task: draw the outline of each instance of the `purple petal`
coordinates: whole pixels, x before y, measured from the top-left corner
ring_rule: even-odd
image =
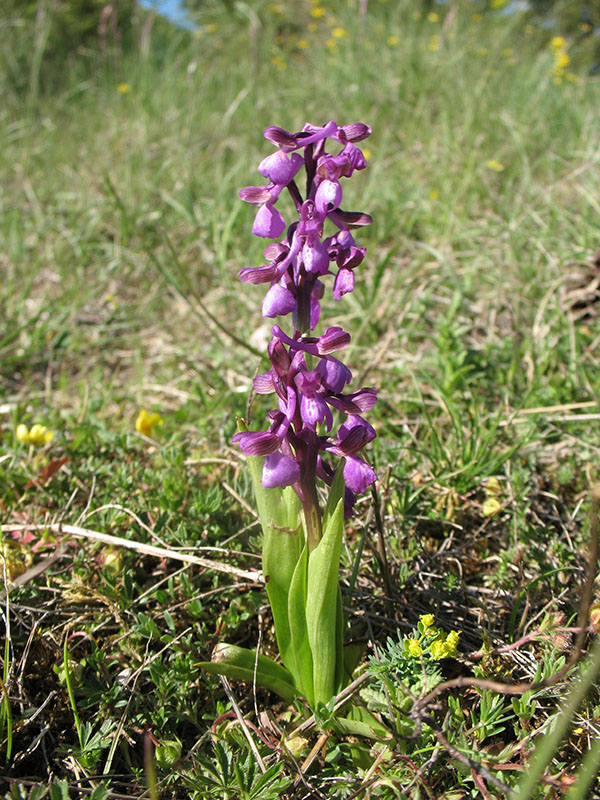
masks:
[[[316,237],[309,243],[308,238],[302,250],[302,261],[307,272],[312,273],[316,273],[322,275],[328,271],[329,265],[329,258],[327,250],[323,244]]]
[[[358,415],[354,414],[350,414],[339,428],[338,435],[338,439],[341,440],[345,438],[351,431],[357,428],[361,428],[364,430],[366,437],[366,442],[369,442],[376,438],[376,433],[373,427],[368,422]]]
[[[369,125],[359,122],[358,122],[343,126],[341,130],[344,132],[347,141],[354,142],[366,139],[372,131]]]
[[[272,370],[267,373],[256,375],[253,380],[253,385],[254,391],[258,394],[268,394],[275,391],[275,387]]]
[[[366,168],[366,160],[361,150],[352,144],[347,144],[344,148],[341,155],[343,154],[348,160],[349,166],[345,173],[345,174],[349,178],[354,170],[361,170]]]
[[[264,137],[276,145],[282,147],[289,147],[293,148],[297,146],[295,135],[277,126],[268,126],[264,132]]]
[[[300,476],[300,470],[299,466],[293,458],[284,455],[278,452],[275,452],[265,458],[262,475],[262,484],[264,488],[284,487],[292,484],[299,480]]]
[[[296,301],[292,293],[285,287],[278,284],[273,284],[265,295],[262,306],[262,312],[264,317],[274,317],[287,314],[296,309]]]
[[[372,468],[362,459],[356,456],[349,455],[346,460],[343,471],[345,484],[353,492],[359,494],[365,492],[368,486],[375,482],[377,478],[376,474]],[[268,457],[273,459],[273,456]]]
[[[348,396],[352,399],[352,400],[359,408],[362,411],[367,411],[373,408],[377,401],[377,389],[373,387],[366,387]]]
[[[278,210],[263,204],[257,212],[252,229],[253,234],[265,238],[276,238],[282,234],[286,227],[284,218]]]
[[[238,277],[244,282],[256,284],[271,282],[277,278],[278,274],[277,266],[273,264],[267,265],[255,268],[243,268],[238,273]]]
[[[372,217],[366,213],[360,212],[349,212],[339,209],[329,212],[328,217],[340,228],[350,228],[361,227],[372,223]]]
[[[351,371],[340,361],[331,356],[326,358],[321,359],[316,369],[320,376],[324,387],[335,394],[339,394],[343,389],[345,385],[351,381],[352,377]]]
[[[264,456],[274,453],[281,446],[281,441],[275,434],[268,431],[263,431],[259,432],[241,432],[233,436],[232,440],[239,443],[240,447],[245,454],[251,456]]]
[[[327,430],[330,430],[333,424],[333,418],[331,412],[323,399],[315,393],[312,397],[301,395],[300,402],[300,407],[302,419],[309,428],[314,429],[318,423],[326,422]]]
[[[342,191],[341,186],[338,181],[323,180],[319,185],[315,195],[315,206],[320,217],[323,218],[328,211],[331,204],[331,210],[337,209],[342,199]]]
[[[258,170],[259,173],[274,183],[286,185],[292,180],[304,163],[303,158],[297,153],[293,153],[289,156],[281,150],[268,156],[259,163]]]
[[[296,147],[303,146],[301,147],[320,141],[325,138],[333,136],[337,131],[338,127],[335,121],[330,121],[323,127],[319,127],[313,126],[307,123],[302,131],[310,134],[306,137],[298,136]]]
[[[268,354],[276,374],[282,377],[286,376],[291,364],[291,359],[283,343],[277,338],[272,338],[268,346]]]
[[[345,413],[359,414],[362,412],[370,410],[375,404],[377,400],[377,390],[372,387],[367,387],[354,393],[337,396],[331,396],[327,398],[327,402],[332,406]]]
[[[333,296],[335,300],[340,301],[342,296],[353,291],[355,280],[353,271],[349,269],[340,269],[335,279],[333,289]]]
[[[311,296],[310,303],[310,329],[313,330],[317,326],[320,316],[321,311],[321,307],[318,299],[313,292]]]
[[[318,351],[320,355],[325,355],[345,347],[350,343],[351,339],[350,334],[346,332],[339,326],[331,326],[318,338]]]
[[[270,188],[269,186],[262,186],[258,187],[254,186],[248,186],[243,188],[239,192],[239,197],[244,201],[259,206],[261,206],[268,202],[271,197]]]
[[[349,415],[344,424],[339,428],[338,435],[338,441],[334,448],[338,455],[348,456],[355,454],[376,437],[376,433],[372,426],[358,415]]]

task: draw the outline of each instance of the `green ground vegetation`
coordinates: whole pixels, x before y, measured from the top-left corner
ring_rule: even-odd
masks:
[[[466,1],[422,9],[411,1],[204,3],[194,32],[178,31],[142,14],[127,33],[133,44],[73,47],[57,72],[45,56],[51,29],[1,10],[0,183],[0,521],[2,525],[2,694],[0,700],[0,758],[7,797],[340,798],[501,798],[528,771],[536,743],[555,723],[581,666],[577,664],[552,686],[513,695],[476,683],[443,691],[417,715],[413,705],[444,680],[458,678],[517,684],[551,677],[570,661],[590,544],[590,489],[598,480],[600,255],[600,79],[588,75],[594,46],[588,37],[564,36],[519,14],[506,15]],[[347,206],[370,212],[375,223],[359,235],[368,252],[353,295],[325,305],[323,317],[353,333],[348,359],[360,384],[378,385],[381,399],[369,417],[379,432],[369,452],[381,480],[347,526],[341,590],[351,640],[363,647],[359,696],[392,735],[375,741],[339,730],[331,709],[319,708],[312,726],[289,738],[309,713],[240,682],[227,686],[197,669],[219,639],[274,654],[273,630],[259,571],[259,532],[243,457],[231,441],[239,415],[258,429],[269,406],[249,393],[271,325],[260,317],[261,288],[239,283],[237,269],[262,263],[262,244],[250,235],[253,210],[236,197],[240,187],[256,182],[255,164],[270,151],[261,131],[271,123],[292,130],[330,120],[367,122],[374,130],[366,144],[369,167],[348,185]],[[560,798],[599,733],[600,699],[593,689],[577,707],[530,797]],[[164,423],[140,433],[134,425],[141,409],[158,413]],[[454,658],[438,658],[451,631],[461,632]],[[35,423],[54,433],[49,437],[26,438]]]

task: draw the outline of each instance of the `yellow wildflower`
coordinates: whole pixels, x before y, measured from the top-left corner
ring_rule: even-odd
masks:
[[[125,94],[131,91],[131,86],[127,83],[123,82],[118,84],[116,88],[118,93],[121,94]]]
[[[321,6],[316,6],[315,8],[311,9],[310,13],[313,18],[318,19],[322,18],[325,14],[326,13],[325,9]]]
[[[490,6],[493,9],[497,9],[501,8],[507,4],[508,0],[492,0]]]
[[[480,22],[483,18],[483,15],[478,12],[473,14],[471,18],[472,22],[476,23]]]
[[[429,38],[428,49],[429,51],[434,52],[438,51],[440,48],[440,35],[433,35]]]
[[[297,48],[301,49],[305,49],[309,47],[309,41],[305,39],[299,39],[296,43]]]
[[[486,56],[488,53],[488,49],[485,47],[479,47],[476,51],[476,55],[480,56],[481,57]]]
[[[314,32],[316,31],[318,27],[316,23],[312,22],[310,22],[307,26],[307,30],[310,32]]]
[[[494,159],[491,159],[486,162],[486,167],[494,171],[498,172],[502,172],[505,168],[503,164],[499,161]]]
[[[337,52],[338,48],[337,46],[337,42],[333,37],[332,39],[331,37],[327,39],[325,43],[328,48],[333,52]]]
[[[217,26],[216,23],[210,23],[204,26],[204,30],[208,33],[213,33],[217,30]]]
[[[419,617],[421,623],[425,629],[432,627],[434,624],[435,619],[433,614],[424,614]]]
[[[531,36],[536,31],[535,26],[529,23],[524,26],[524,32],[526,36]]]
[[[371,155],[371,150],[368,148],[363,148],[362,150],[364,158],[367,162],[370,159]]]
[[[446,652],[448,657],[453,657],[456,655],[460,632],[453,630],[446,636],[445,646]]]
[[[45,426],[40,424],[34,424],[29,430],[25,424],[19,424],[16,429],[16,439],[22,444],[29,444],[38,447],[40,447],[48,443],[52,440],[54,433]]]
[[[435,201],[439,199],[439,193],[437,189],[431,189],[429,193],[429,198],[433,201]]]
[[[429,650],[431,657],[435,660],[439,660],[446,657],[446,646],[444,641],[438,640],[433,642],[430,646]]]
[[[427,16],[428,21],[432,22],[433,23],[439,21],[439,15],[435,12],[429,12]]]
[[[276,67],[279,71],[283,71],[287,68],[287,64],[285,60],[279,55],[275,55],[271,60],[271,61]]]
[[[277,3],[271,3],[267,6],[267,10],[275,14],[284,14],[284,10],[281,4]]]
[[[566,44],[564,37],[560,36],[556,36],[551,39],[550,44],[551,48],[554,52],[558,52],[564,48]]]
[[[410,639],[406,641],[405,646],[407,652],[410,657],[415,658],[419,658],[422,654],[422,649],[420,645],[418,640],[414,639]]]
[[[502,55],[505,57],[509,57],[513,55],[513,49],[509,47],[502,49]]]
[[[138,433],[148,437],[152,437],[154,427],[163,425],[164,421],[157,412],[149,413],[146,409],[142,409],[139,413],[135,423],[135,428]]]
[[[399,41],[399,37],[392,35],[387,38],[387,45],[392,47],[398,45],[400,40]]]
[[[337,39],[348,38],[348,31],[342,27],[335,27],[331,33],[333,38]]]

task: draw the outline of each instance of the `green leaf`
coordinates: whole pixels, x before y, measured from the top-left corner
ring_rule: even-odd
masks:
[[[263,530],[262,566],[268,595],[273,614],[276,635],[279,651],[284,664],[289,665],[293,663],[291,652],[291,636],[288,615],[288,596],[293,574],[304,545],[304,536],[300,523],[300,500],[291,487],[266,489],[262,486],[262,471],[264,458],[259,457],[247,457],[258,512]],[[238,429],[245,432],[248,428],[244,421],[238,420]]]
[[[215,648],[210,662],[200,662],[197,666],[209,673],[220,675],[233,679],[257,684],[274,692],[287,702],[291,702],[297,695],[292,676],[285,668],[266,656],[258,654],[254,651],[225,643],[218,643]]]
[[[364,646],[357,644],[348,644],[343,649],[343,659],[345,678],[344,685],[349,682],[353,674],[359,663],[364,651]]]
[[[293,674],[296,685],[311,706],[314,701],[313,674],[313,662],[308,635],[306,619],[307,585],[308,557],[308,549],[305,544],[292,578],[289,592],[288,613],[291,638],[289,657],[289,662],[284,662]]]
[[[335,717],[332,721],[332,727],[339,733],[345,735],[362,736],[368,738],[380,740],[390,740],[392,736],[389,730],[384,726],[366,709],[360,706],[354,706],[349,711],[347,717]]]
[[[327,513],[322,540],[308,556],[308,571],[306,616],[309,642],[313,658],[314,696],[315,703],[320,702],[327,703],[337,691],[336,676],[339,677],[343,658],[340,626],[338,574],[343,531],[343,498],[340,494],[335,511]],[[334,491],[338,494],[339,488],[334,481],[330,498]]]
[[[334,479],[329,492],[327,504],[324,511],[322,525],[324,531],[337,508],[340,501],[344,499],[345,489],[345,485],[343,475],[343,470],[345,463],[345,459],[343,459],[338,466]]]

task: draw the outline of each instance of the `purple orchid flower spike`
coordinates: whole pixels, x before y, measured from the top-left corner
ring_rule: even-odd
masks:
[[[265,488],[292,486],[303,504],[306,518],[319,518],[312,511],[317,502],[316,478],[331,484],[336,470],[330,459],[344,458],[343,472],[351,507],[354,498],[376,480],[375,472],[358,454],[376,436],[372,426],[360,416],[375,404],[378,392],[372,386],[349,392],[345,391],[352,378],[350,370],[333,354],[350,344],[350,335],[337,326],[330,326],[318,337],[310,335],[320,319],[320,305],[329,275],[333,276],[332,290],[335,301],[354,290],[356,272],[365,258],[365,248],[357,245],[350,229],[371,223],[369,215],[343,210],[343,181],[366,167],[366,160],[357,143],[370,136],[371,128],[360,122],[342,126],[331,120],[321,127],[307,123],[301,131],[294,133],[272,125],[265,130],[265,138],[278,148],[259,163],[258,171],[268,182],[264,187],[244,187],[239,197],[259,207],[253,225],[253,233],[264,238],[276,238],[285,232],[284,238],[267,246],[264,253],[268,263],[258,267],[243,267],[238,275],[245,283],[268,284],[262,307],[263,317],[274,318],[292,314],[293,333],[289,336],[276,324],[269,350],[272,369],[254,379],[254,390],[260,394],[275,393],[278,407],[268,415],[270,428],[263,431],[238,433],[234,438],[246,454],[264,456],[262,483]],[[282,214],[276,206],[284,188],[288,191],[298,217],[287,228]],[[303,198],[296,181],[303,166],[306,176],[306,191]],[[342,415],[336,435],[332,434],[335,416]],[[324,236],[325,224],[333,225],[335,233]]]

